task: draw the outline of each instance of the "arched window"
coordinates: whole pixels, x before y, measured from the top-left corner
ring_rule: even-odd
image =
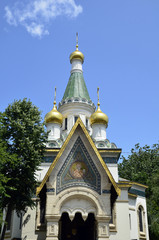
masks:
[[[142,205],[139,205],[138,209],[137,213],[138,211],[138,223],[139,233],[139,237],[143,239],[144,237],[144,240],[146,236],[145,225],[145,213],[144,209]]]
[[[141,206],[140,206],[138,210],[139,226],[140,233],[141,232],[143,232],[143,210]]]

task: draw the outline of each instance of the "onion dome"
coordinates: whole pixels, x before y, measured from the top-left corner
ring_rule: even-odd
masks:
[[[83,64],[84,60],[84,56],[83,53],[78,50],[78,33],[76,33],[76,50],[75,51],[71,53],[70,58],[70,62],[71,64],[73,59],[77,59],[82,61]]]
[[[46,114],[45,119],[45,123],[57,123],[61,125],[62,125],[63,119],[63,117],[61,113],[57,111],[57,108],[55,104],[57,103],[54,101],[54,106],[52,110]]]
[[[102,124],[106,125],[107,128],[108,124],[108,120],[109,122],[108,117],[105,113],[102,112],[100,108],[99,97],[99,87],[97,91],[98,93],[98,104],[97,104],[98,106],[97,111],[91,115],[90,119],[90,123],[91,125],[96,124]]]

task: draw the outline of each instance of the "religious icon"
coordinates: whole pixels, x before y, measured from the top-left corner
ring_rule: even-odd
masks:
[[[71,165],[70,170],[70,172],[73,178],[77,178],[78,179],[82,178],[86,175],[87,171],[87,167],[85,163],[83,162],[78,161],[76,162],[75,162]]]

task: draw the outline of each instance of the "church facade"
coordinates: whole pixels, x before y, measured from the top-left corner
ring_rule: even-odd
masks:
[[[99,100],[99,88],[98,95],[97,111],[94,104],[91,100],[83,77],[82,65],[84,61],[84,55],[78,49],[78,42],[75,51],[70,55],[71,73],[64,95],[59,105],[57,110],[55,97],[53,109],[45,115],[45,121],[48,133],[48,140],[44,160],[37,174],[37,179],[39,182],[35,197],[36,207],[33,209],[28,208],[26,212],[19,217],[15,213],[12,213],[11,222],[6,232],[5,239],[44,240],[108,240],[149,240],[146,203],[145,192],[146,186],[135,182],[120,178],[118,174],[118,167],[117,163],[121,153],[121,149],[107,139],[106,132],[108,124],[108,118],[106,114],[101,111]]]

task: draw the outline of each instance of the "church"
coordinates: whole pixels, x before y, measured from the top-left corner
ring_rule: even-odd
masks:
[[[148,186],[120,178],[118,174],[118,161],[122,150],[107,139],[108,116],[102,112],[99,100],[99,87],[97,90],[98,95],[97,108],[90,98],[83,75],[82,66],[84,62],[84,55],[78,48],[78,40],[76,46],[76,50],[70,54],[71,72],[70,77],[62,99],[57,108],[56,103],[56,89],[53,109],[45,115],[45,122],[48,134],[48,141],[46,145],[45,157],[37,174],[38,185],[34,199],[37,206],[33,209],[28,208],[25,214],[23,212],[19,218],[14,211],[12,214],[11,221],[8,227],[5,236],[6,240],[16,239],[27,240],[149,240],[147,215],[145,191]]]

